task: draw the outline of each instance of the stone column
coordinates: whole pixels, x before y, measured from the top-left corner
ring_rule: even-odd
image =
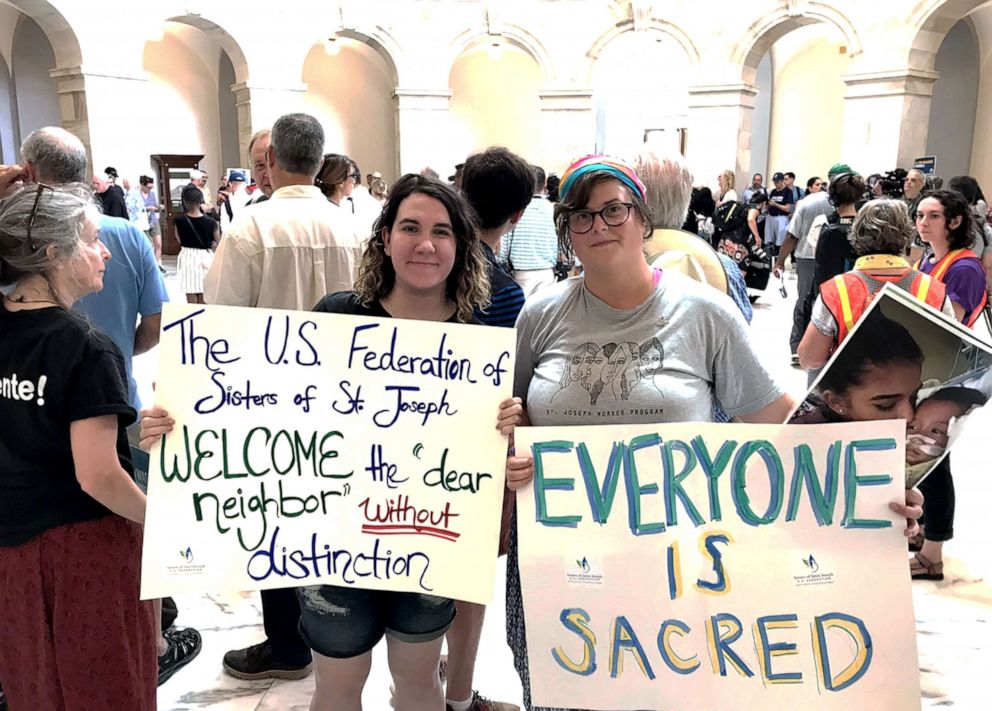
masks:
[[[751,170],[752,115],[758,88],[748,83],[731,83],[727,84],[698,84],[689,87],[689,120],[686,157],[694,173],[697,184],[715,186],[717,173],[729,169],[735,171],[738,186],[746,184]]]
[[[847,87],[844,111],[844,129],[840,159],[851,162],[853,167],[864,174],[889,170],[899,167],[910,168],[914,158],[925,155],[931,102],[934,83],[939,76],[936,72],[907,68],[898,70],[849,74],[843,77]]]
[[[87,159],[92,164],[92,155],[86,92],[84,74],[79,66],[50,69],[50,75],[56,82],[61,117],[62,127],[79,137],[87,149]]]
[[[277,86],[254,82],[240,82],[231,86],[231,90],[235,95],[238,123],[238,135],[242,165],[250,165],[250,160],[247,152],[249,140],[255,131],[271,127],[275,120],[285,114],[295,112],[305,112],[304,95],[307,86],[302,83],[285,86]]]
[[[451,90],[395,88],[394,96],[396,115],[398,176],[408,173],[418,173],[426,166],[436,167],[460,162],[465,156],[449,156],[450,149],[444,144],[450,123],[448,111],[452,94]]]
[[[108,165],[116,166],[121,176],[131,177],[148,170],[148,137],[136,128],[135,122],[143,110],[154,110],[141,104],[147,82],[147,74],[124,67],[109,68],[93,67],[84,71],[80,66],[52,68],[50,75],[56,81],[62,127],[78,136],[86,147],[91,173],[100,171]]]
[[[541,137],[542,155],[535,157],[548,172],[557,171],[559,174],[575,159],[595,151],[596,121],[592,98],[593,92],[587,89],[546,89],[539,92],[541,115]]]

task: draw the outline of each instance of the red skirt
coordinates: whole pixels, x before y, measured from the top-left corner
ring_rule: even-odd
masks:
[[[78,711],[120,709],[143,711],[155,709],[157,680],[156,627],[152,602],[139,602],[142,527],[115,515],[53,528],[20,546],[0,548],[0,678],[12,711]]]

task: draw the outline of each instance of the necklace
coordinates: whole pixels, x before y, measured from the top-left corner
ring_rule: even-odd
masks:
[[[12,303],[23,304],[44,303],[48,303],[58,305],[58,302],[53,299],[28,299],[21,295],[15,297],[14,295],[6,295],[5,298]]]

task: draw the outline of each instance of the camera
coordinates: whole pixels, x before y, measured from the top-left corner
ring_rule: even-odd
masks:
[[[908,172],[900,167],[882,174],[873,174],[866,180],[867,188],[866,199],[872,199],[876,197],[897,198],[902,198],[904,194],[904,182]]]

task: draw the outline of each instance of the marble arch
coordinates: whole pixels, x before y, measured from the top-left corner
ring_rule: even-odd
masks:
[[[554,82],[557,76],[551,57],[544,45],[537,37],[518,25],[507,23],[501,23],[498,37],[519,48],[531,57],[539,67],[544,85],[549,86]],[[485,29],[468,29],[458,35],[449,43],[447,57],[447,71],[445,75],[445,84],[456,61],[465,51],[478,45],[487,40],[497,37]]]
[[[750,85],[754,83],[759,63],[765,54],[777,40],[789,32],[802,26],[822,22],[836,27],[844,36],[848,57],[855,57],[861,54],[862,44],[858,33],[852,21],[840,11],[824,3],[816,2],[809,2],[804,4],[799,4],[800,10],[794,10],[789,7],[780,7],[764,15],[751,24],[745,35],[733,48],[730,57],[732,63],[740,67],[742,80]]]
[[[986,4],[983,0],[922,0],[915,5],[906,23],[912,33],[909,45],[908,65],[912,68],[927,71],[933,70],[936,57],[943,39],[954,25],[973,11]]]
[[[379,26],[366,30],[355,27],[345,27],[338,30],[336,36],[355,40],[366,45],[375,51],[384,61],[391,73],[394,86],[402,86],[401,68],[405,65],[403,58],[403,53],[395,39],[385,30]]]
[[[236,82],[240,83],[248,81],[249,75],[249,68],[247,60],[239,42],[232,36],[230,32],[217,23],[201,14],[187,14],[168,17],[164,21],[176,22],[194,27],[210,35],[216,36],[222,49],[227,53],[234,69]]]
[[[83,62],[81,47],[74,31],[65,16],[47,0],[6,0],[8,4],[34,20],[41,28],[51,44],[55,56],[56,66],[60,68],[79,67]]]
[[[614,40],[630,32],[640,31],[635,29],[633,21],[628,20],[612,27],[597,38],[587,52],[581,69],[577,78],[587,86],[592,80],[595,63],[605,48]],[[691,65],[699,65],[701,58],[698,49],[688,34],[678,26],[665,20],[652,17],[644,31],[661,33],[675,40],[683,49]]]

